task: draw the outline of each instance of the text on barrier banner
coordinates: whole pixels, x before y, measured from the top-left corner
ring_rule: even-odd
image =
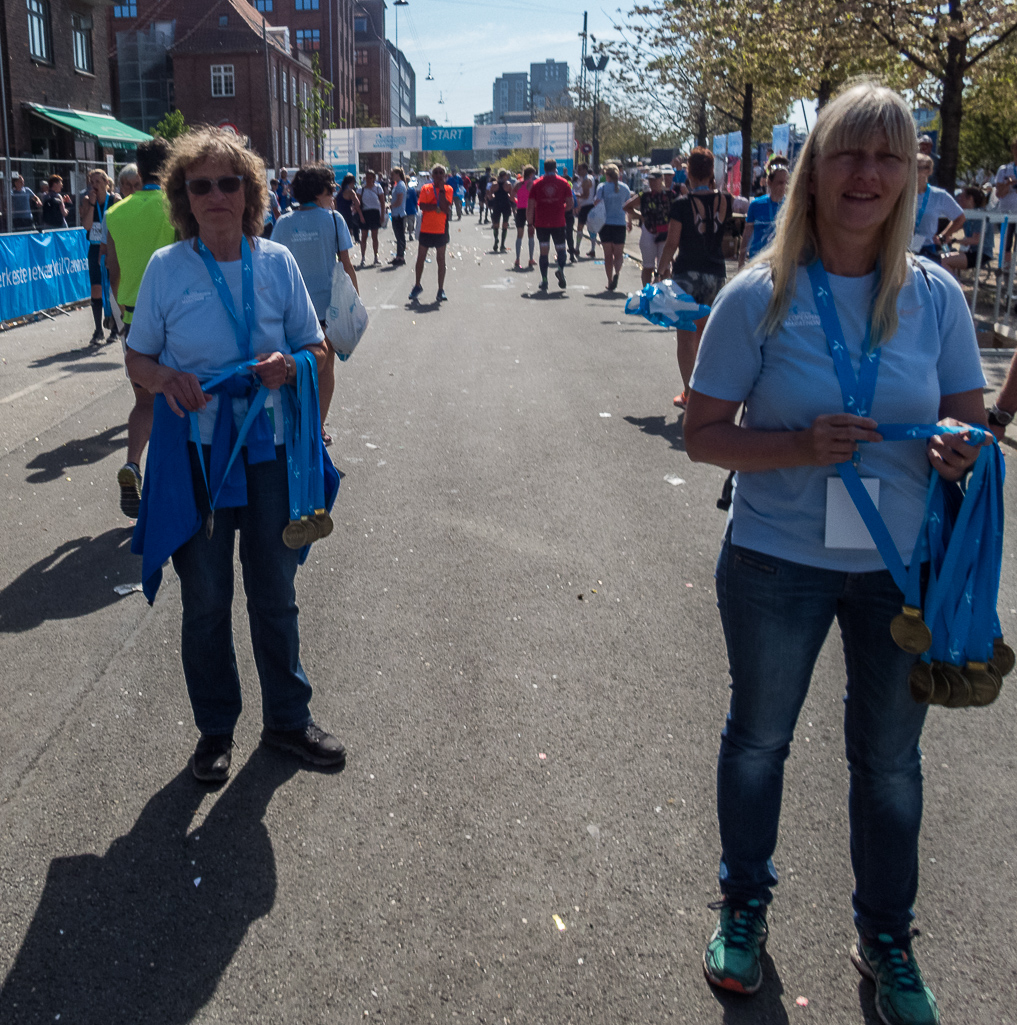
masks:
[[[0,236],[0,320],[11,320],[71,302],[87,299],[90,294],[87,256],[88,242],[83,228]]]

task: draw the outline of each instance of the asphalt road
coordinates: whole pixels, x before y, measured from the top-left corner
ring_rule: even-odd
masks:
[[[688,461],[671,399],[679,387],[671,335],[622,313],[625,288],[639,287],[636,266],[626,264],[620,293],[603,292],[603,269],[587,260],[569,270],[567,294],[536,295],[537,272],[517,273],[469,220],[454,225],[446,305],[409,307],[410,268],[363,270],[360,281],[373,323],[357,354],[341,368],[330,424],[342,483],[333,536],[316,545],[298,579],[304,662],[315,689],[313,714],[347,744],[350,760],[342,774],[313,773],[259,746],[258,693],[241,595],[236,601],[237,646],[248,706],[238,727],[233,780],[217,792],[199,787],[185,766],[196,739],[179,665],[179,588],[170,570],[154,605],[113,588],[141,578],[115,488],[131,397],[117,346],[90,352],[88,310],[0,334],[0,459],[4,482],[0,543],[0,1022],[7,1023],[413,1023],[873,1023],[872,992],[847,961],[852,935],[841,709],[843,669],[836,637],[824,648],[788,766],[765,987],[754,999],[716,995],[703,981],[700,954],[712,928],[718,846],[713,770],[726,704],[726,662],[711,580],[724,522],[715,505],[724,472]],[[924,738],[926,793],[917,951],[949,1024],[1017,1022],[1015,695],[1013,677],[991,709],[931,712]],[[1013,532],[1007,538],[1000,611],[1006,633],[1017,633]],[[986,354],[995,381],[1010,354]],[[426,268],[424,299],[434,294],[434,264]]]

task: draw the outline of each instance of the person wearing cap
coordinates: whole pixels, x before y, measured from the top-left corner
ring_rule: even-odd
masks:
[[[928,179],[928,183],[933,186],[938,186],[938,175],[939,157],[934,154],[933,149],[933,142],[931,138],[928,134],[924,134],[919,137],[918,143],[919,153],[930,158],[933,162],[933,169],[931,174]]]

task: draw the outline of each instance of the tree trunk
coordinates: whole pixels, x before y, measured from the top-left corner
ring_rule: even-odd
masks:
[[[820,111],[825,105],[830,101],[833,89],[831,81],[827,78],[822,78],[819,83],[817,94],[817,106]]]
[[[741,127],[742,146],[741,169],[741,196],[751,198],[752,188],[752,171],[753,167],[752,152],[752,137],[754,110],[753,105],[753,84],[750,82],[745,84],[744,88]]]
[[[940,158],[937,176],[939,186],[952,194],[955,187],[959,148],[959,138],[963,107],[964,74],[966,67],[967,40],[956,34],[951,34],[946,45],[947,60],[942,78],[942,97],[940,106],[941,134],[939,142]],[[962,16],[960,0],[953,0],[950,5],[950,16],[952,21],[961,22]]]
[[[700,95],[696,115],[696,147],[707,147],[707,108],[705,96]]]

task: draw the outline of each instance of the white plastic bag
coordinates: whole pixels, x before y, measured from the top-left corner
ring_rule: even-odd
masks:
[[[351,355],[367,328],[369,320],[367,311],[342,263],[337,261],[333,274],[330,302],[326,316],[326,335],[342,361]]]
[[[587,216],[586,225],[588,231],[594,234],[599,233],[606,223],[606,208],[603,202],[594,205],[590,210]]]

